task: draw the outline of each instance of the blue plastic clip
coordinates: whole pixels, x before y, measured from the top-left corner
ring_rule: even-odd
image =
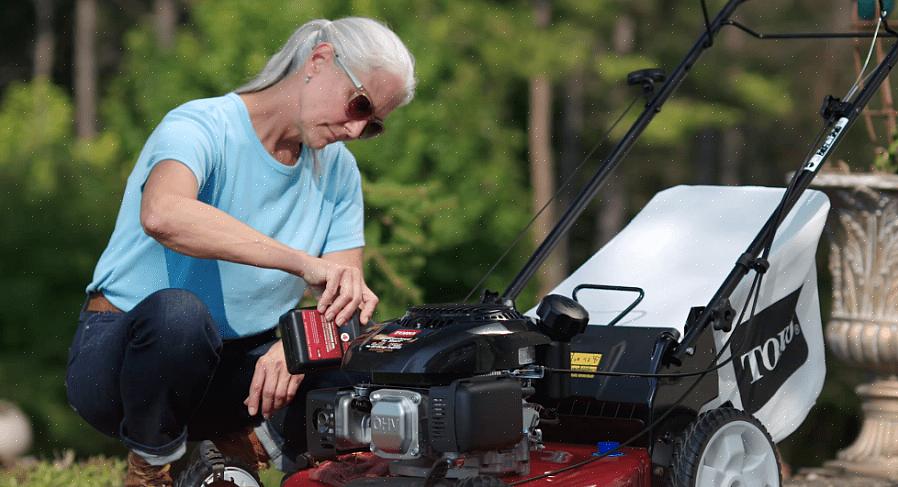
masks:
[[[620,451],[620,443],[615,441],[603,441],[596,444],[597,448],[597,452],[595,452],[591,455],[596,456],[619,457],[624,455],[624,452]],[[613,453],[605,454],[610,451]]]

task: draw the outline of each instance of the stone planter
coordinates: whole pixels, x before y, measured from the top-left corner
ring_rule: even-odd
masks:
[[[872,383],[860,385],[856,390],[862,400],[863,420],[860,434],[852,445],[838,453],[837,459],[826,464],[853,472],[898,480],[898,175],[844,174],[821,173],[814,181],[813,186],[826,192],[833,204],[827,225],[830,244],[829,269],[832,275],[833,297],[831,317],[826,330],[826,340],[833,354],[842,361],[872,372],[876,379]]]
[[[27,452],[30,447],[32,439],[31,425],[27,418],[21,410],[11,403],[6,401],[0,400],[0,466],[12,464],[17,458]]]

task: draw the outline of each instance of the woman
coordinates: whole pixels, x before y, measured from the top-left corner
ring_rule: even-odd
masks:
[[[150,136],[128,180],[114,232],[97,265],[70,352],[67,379],[68,400],[87,422],[104,433],[120,438],[130,450],[127,485],[171,485],[168,465],[183,455],[187,439],[213,439],[222,451],[258,465],[280,453],[266,433],[261,442],[251,428],[278,411],[279,429],[303,448],[303,391],[319,386],[328,379],[289,375],[282,346],[273,333],[278,317],[296,304],[307,285],[320,292],[318,309],[341,325],[357,311],[366,323],[378,301],[362,278],[363,223],[360,177],[354,158],[339,141],[376,136],[382,132],[387,114],[412,100],[415,85],[413,57],[395,34],[378,22],[358,17],[335,21],[315,20],[301,26],[252,82],[223,97],[192,101],[170,112]]]

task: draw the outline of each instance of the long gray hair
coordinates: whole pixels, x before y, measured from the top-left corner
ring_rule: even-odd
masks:
[[[279,52],[274,55],[259,74],[249,82],[236,90],[237,93],[247,93],[260,91],[273,85],[302,67],[315,47],[321,43],[326,42],[331,44],[351,70],[356,73],[370,73],[379,68],[400,77],[404,85],[400,106],[409,103],[414,96],[416,81],[414,75],[414,58],[396,34],[383,24],[373,19],[358,17],[348,17],[333,21],[318,19],[307,22],[296,30]]]

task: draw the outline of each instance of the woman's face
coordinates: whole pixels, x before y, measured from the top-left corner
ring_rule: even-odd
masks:
[[[312,76],[308,83],[302,82],[302,90],[301,107],[298,122],[304,144],[314,149],[319,149],[333,142],[358,138],[369,121],[353,119],[347,113],[347,104],[352,97],[356,95],[357,90],[347,73],[334,63],[333,51],[329,45],[320,45],[313,52],[303,70],[299,70],[296,74],[301,77]],[[403,83],[397,75],[380,70],[376,70],[370,73],[353,73],[363,85],[365,93],[373,103],[375,117],[384,121],[389,113],[398,106]]]

